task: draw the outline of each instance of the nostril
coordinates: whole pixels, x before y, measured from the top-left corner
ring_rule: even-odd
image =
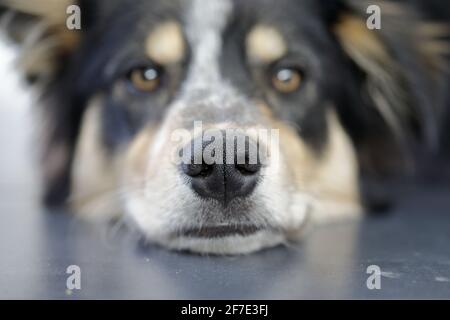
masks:
[[[183,172],[187,175],[193,177],[200,175],[200,174],[203,169],[201,164],[190,164],[182,163],[181,167]]]
[[[187,175],[191,177],[197,177],[201,176],[204,177],[208,176],[211,172],[212,170],[212,166],[205,164],[190,164],[182,163],[181,167],[183,172]]]
[[[241,174],[246,175],[252,175],[258,173],[259,169],[260,171],[261,165],[259,164],[236,164],[236,168]]]
[[[194,139],[190,143],[183,148],[179,150],[179,156],[181,157],[182,161],[180,165],[180,168],[183,173],[193,178],[200,177],[206,177],[210,175],[213,170],[212,166],[205,163],[203,157],[203,150],[204,146],[201,148],[197,148]],[[200,140],[200,146],[202,146],[202,142]]]

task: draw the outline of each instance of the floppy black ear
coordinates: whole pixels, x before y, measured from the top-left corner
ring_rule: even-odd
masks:
[[[21,70],[29,80],[48,80],[57,73],[58,69],[64,64],[64,59],[75,49],[79,42],[80,34],[76,29],[69,29],[66,23],[70,16],[70,6],[77,5],[77,0],[37,0],[33,1],[21,0],[0,0],[1,20],[2,31],[4,31],[10,40],[20,45],[18,64]]]
[[[335,0],[333,6],[326,6],[329,10],[325,11],[332,30],[343,51],[361,75],[359,79],[357,114],[364,116],[349,120],[348,109],[341,111],[341,119],[349,128],[358,149],[362,175],[370,180],[369,185],[377,185],[376,181],[393,173],[406,172],[414,173],[414,151],[419,146],[428,146],[427,151],[439,149],[439,134],[445,109],[445,95],[448,80],[450,45],[450,26],[448,20],[440,21],[435,20],[429,15],[425,19],[425,11],[419,11],[409,3],[396,1]],[[373,12],[366,12],[370,5],[377,5],[380,10],[380,29],[372,29],[368,27],[367,20]]]
[[[81,116],[80,101],[77,97],[72,95],[70,88],[73,84],[65,75],[64,71],[80,43],[81,31],[68,28],[66,23],[72,11],[67,9],[76,3],[75,0],[0,0],[0,26],[4,34],[18,46],[18,68],[26,77],[31,82],[38,85],[42,108],[38,110],[38,119],[42,128],[41,137],[43,141],[42,160],[42,172],[44,179],[44,202],[49,205],[59,205],[65,200],[69,192],[71,161],[78,131]]]
[[[437,143],[440,116],[444,110],[442,99],[450,65],[448,59],[450,52],[450,24],[425,20],[413,7],[402,2],[384,1],[346,1],[346,7],[337,16],[334,27],[334,32],[344,51],[366,75],[364,88],[377,112],[382,116],[397,139],[401,142],[416,130],[428,145],[435,147]],[[380,29],[369,29],[366,23],[370,15],[366,11],[369,6],[375,4],[380,8]]]

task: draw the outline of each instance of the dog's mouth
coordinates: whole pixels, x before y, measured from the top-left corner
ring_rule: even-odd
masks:
[[[183,230],[177,235],[181,236],[193,238],[220,238],[224,237],[237,235],[242,236],[248,236],[257,232],[263,229],[261,226],[244,224],[239,225],[217,225],[197,227],[189,228]]]

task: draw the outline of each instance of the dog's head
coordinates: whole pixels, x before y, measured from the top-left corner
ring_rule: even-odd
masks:
[[[433,104],[442,60],[438,59],[439,43],[434,39],[444,30],[438,25],[422,25],[414,12],[390,3],[381,4],[382,30],[370,30],[366,25],[366,6],[332,1],[238,1],[229,0],[143,1],[110,0],[77,1],[81,15],[81,30],[67,30],[67,19],[77,19],[78,7],[69,7],[73,1],[42,0],[40,4],[16,0],[4,0],[16,12],[6,18],[14,38],[26,42],[22,62],[29,79],[45,86],[47,138],[44,166],[48,186],[47,201],[54,202],[68,197],[80,213],[96,215],[124,212],[149,239],[173,248],[220,253],[243,253],[297,238],[307,219],[328,220],[352,214],[361,210],[362,199],[359,181],[361,173],[372,173],[386,166],[409,137],[418,134],[433,142]]]

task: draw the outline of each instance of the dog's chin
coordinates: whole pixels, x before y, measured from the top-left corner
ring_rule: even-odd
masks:
[[[183,194],[179,189],[176,197],[168,199],[173,193],[167,193],[164,201],[156,198],[150,199],[138,193],[129,193],[125,203],[125,209],[132,223],[148,242],[155,243],[173,250],[196,252],[194,253],[225,255],[245,254],[272,247],[297,239],[293,235],[300,234],[307,220],[309,206],[304,196],[293,199],[298,204],[287,207],[283,205],[286,201],[271,202],[266,199],[264,203],[256,192],[254,196],[238,201],[232,202],[225,208],[212,201],[198,201],[189,193]],[[179,199],[191,199],[183,202]]]
[[[191,251],[195,253],[208,254],[227,255],[246,254],[266,248],[270,248],[283,243],[285,239],[282,233],[273,230],[263,229],[259,229],[251,232],[231,232],[227,234],[219,232],[212,236],[208,236],[201,234],[189,233],[172,237],[159,243],[173,250]]]

